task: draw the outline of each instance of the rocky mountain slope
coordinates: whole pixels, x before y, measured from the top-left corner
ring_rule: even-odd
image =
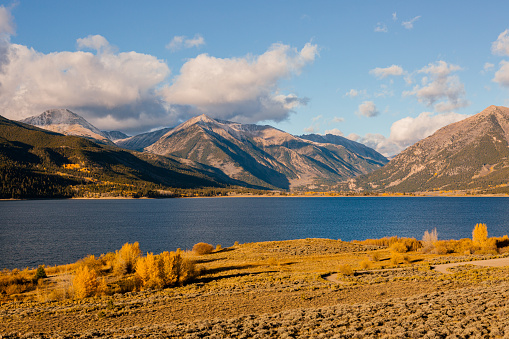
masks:
[[[165,128],[158,130],[137,135],[119,140],[115,140],[115,143],[120,147],[127,149],[139,151],[143,151],[143,149],[153,144],[159,140],[162,136],[169,132],[173,128]]]
[[[373,190],[405,192],[439,190],[470,190],[495,192],[504,189],[509,183],[509,108],[498,106],[491,106],[471,117],[444,127],[428,137],[418,142],[398,155],[384,167],[352,181],[350,187]]]
[[[374,159],[383,163],[387,163],[388,161],[386,157],[375,151],[375,150],[360,143],[353,141],[341,136],[329,134],[324,135],[312,134],[307,135],[303,135],[299,136],[299,138],[316,142],[325,144],[326,143],[343,146],[349,150],[361,156],[368,158]]]
[[[46,111],[39,115],[27,118],[21,121],[21,122],[48,130],[66,135],[71,135],[83,137],[89,139],[105,144],[114,145],[108,137],[108,136],[91,124],[82,117],[66,109],[52,109]]]
[[[103,135],[113,142],[115,142],[118,140],[122,140],[128,138],[130,138],[130,136],[122,132],[118,131],[101,131]]]
[[[328,143],[324,144],[296,137],[272,127],[246,124],[217,120],[201,115],[190,120],[169,131],[153,144],[144,149],[149,152],[161,155],[169,155],[193,161],[217,168],[230,177],[247,183],[271,188],[294,189],[298,188],[305,189],[321,188],[325,190],[330,189],[340,181],[371,171],[384,165],[388,161],[381,155],[358,154],[343,145]]]

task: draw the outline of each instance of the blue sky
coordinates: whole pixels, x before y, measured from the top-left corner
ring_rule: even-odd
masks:
[[[0,9],[0,109],[7,118],[19,119],[38,114],[49,108],[69,108],[102,129],[119,130],[132,134],[177,124],[193,116],[204,113],[217,118],[248,123],[269,124],[295,135],[307,133],[334,133],[362,142],[387,155],[394,154],[445,125],[479,112],[490,105],[509,106],[509,2],[503,1],[236,1],[21,1],[4,3]]]

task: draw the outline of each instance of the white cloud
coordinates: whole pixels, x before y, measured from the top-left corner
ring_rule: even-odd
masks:
[[[374,32],[385,33],[389,32],[388,31],[388,27],[385,24],[379,23],[375,26],[374,31]]]
[[[330,121],[333,123],[340,123],[345,121],[346,120],[342,117],[335,117]]]
[[[498,37],[496,41],[492,43],[492,47],[491,49],[493,54],[509,56],[509,29],[507,29],[501,33]]]
[[[190,48],[199,47],[205,44],[205,40],[204,39],[201,35],[197,34],[192,38],[188,38],[185,36],[175,36],[166,46],[166,48],[171,50],[172,51],[176,51],[185,48]]]
[[[111,48],[109,43],[103,36],[99,35],[90,35],[85,38],[83,38],[77,39],[77,45],[79,49],[90,49],[94,50],[98,52],[111,52]]]
[[[333,129],[324,131],[326,132],[324,132],[325,135],[330,134],[340,136],[344,136],[343,132],[336,128]]]
[[[319,115],[312,118],[313,123],[314,122],[318,121],[319,120],[324,116],[321,115]]]
[[[350,91],[345,94],[345,96],[348,96],[352,98],[357,97],[359,95],[359,91],[355,90],[356,89],[351,89]]]
[[[408,21],[402,22],[403,27],[409,30],[413,28],[414,22],[416,22],[422,16],[417,16]]]
[[[485,72],[492,71],[490,70],[494,69],[495,65],[491,63],[487,62],[484,64],[483,71]]]
[[[368,134],[363,137],[354,134],[347,137],[352,140],[362,143],[371,148],[386,156],[392,156],[398,153],[417,142],[431,135],[439,129],[452,123],[465,119],[469,116],[456,113],[435,114],[428,112],[424,112],[415,118],[407,117],[394,122],[391,127],[390,134],[388,138],[380,134]]]
[[[442,127],[464,119],[468,117],[468,115],[464,115],[451,112],[452,113],[435,114],[428,112],[424,112],[415,118],[409,117],[404,118],[397,121],[392,124],[389,139],[392,142],[402,149],[408,147],[416,142],[429,136]]]
[[[3,6],[0,6],[0,34],[14,35],[15,31],[15,27],[13,18],[9,10]]]
[[[205,113],[218,118],[228,118],[242,122],[256,122],[264,120],[283,121],[298,105],[305,105],[309,99],[290,93],[280,93],[278,86],[279,81],[299,74],[318,54],[318,46],[308,43],[300,51],[282,44],[275,44],[263,55],[226,59],[215,58],[204,54],[185,62],[180,75],[170,82],[170,70],[166,62],[154,56],[135,52],[115,52],[105,37],[96,34],[76,40],[77,52],[66,52],[42,53],[26,46],[10,43],[10,37],[14,32],[14,24],[9,10],[0,5],[0,113],[10,119],[17,120],[39,114],[50,108],[67,108],[81,115],[99,128],[108,130],[119,129],[128,133],[144,132],[153,128],[171,126],[198,114]],[[183,39],[183,46],[199,46],[203,41],[199,35],[192,39]]]
[[[378,68],[378,67],[369,71],[369,73],[375,76],[380,79],[387,78],[385,77],[392,76],[400,76],[404,74],[404,71],[402,67],[397,65],[391,65],[391,66],[384,68]]]
[[[393,12],[395,13],[392,13],[392,19],[393,21],[397,21],[398,17],[397,19],[397,12]]]
[[[230,58],[222,59],[203,54],[191,59],[185,63],[171,86],[166,86],[160,92],[166,101],[175,104],[189,106],[196,111],[209,114],[214,117],[242,122],[255,122],[265,120],[280,121],[286,119],[291,111],[287,105],[283,104],[281,99],[284,98],[286,103],[303,104],[307,102],[307,98],[299,98],[292,94],[283,97],[278,91],[278,81],[299,74],[305,66],[313,62],[318,53],[317,46],[308,43],[299,51],[289,46],[278,43],[273,45],[264,54],[257,56],[248,56],[241,58]]]
[[[4,67],[9,61],[9,54],[10,36],[15,33],[15,27],[13,18],[9,10],[3,6],[0,6],[0,72],[2,72]],[[0,84],[1,87],[1,81]]]
[[[307,133],[314,134],[319,132],[319,126],[313,125],[310,126],[306,128],[305,127],[303,131]]]
[[[170,74],[168,66],[162,61],[153,56],[133,52],[113,54],[109,53],[95,54],[84,52],[63,52],[46,54],[40,53],[21,45],[11,44],[9,48],[9,62],[0,78],[2,89],[0,93],[0,109],[7,117],[19,119],[40,113],[48,108],[70,108],[82,113],[94,123],[94,118],[110,115],[114,120],[122,120],[138,116],[143,112],[154,115],[165,113],[166,109],[154,92],[156,87],[162,83]]]
[[[372,101],[364,101],[363,103],[359,105],[358,110],[356,114],[367,117],[374,117],[378,115],[379,113],[375,105]]]
[[[493,81],[498,83],[500,85],[505,87],[509,87],[509,62],[504,60],[503,59],[500,63],[500,67],[498,71],[495,74],[495,78],[494,76]]]
[[[459,66],[447,63],[443,61],[439,61],[435,64],[430,64],[417,72],[427,74],[421,78],[421,86],[416,85],[413,90],[404,92],[403,95],[415,95],[420,102],[428,106],[433,106],[436,111],[443,112],[448,112],[459,108],[468,106],[469,102],[464,99],[465,93],[464,86],[456,75],[452,75],[452,73],[462,69]]]

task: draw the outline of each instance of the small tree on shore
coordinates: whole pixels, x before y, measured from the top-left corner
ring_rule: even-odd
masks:
[[[81,266],[77,268],[76,273],[73,280],[74,293],[75,297],[79,299],[87,297],[94,295],[97,291],[98,286],[97,275],[95,270],[91,269],[87,266]]]
[[[438,240],[438,237],[436,228],[434,228],[431,232],[425,231],[422,240],[423,248],[423,252],[427,253],[432,252]]]
[[[475,246],[484,247],[485,247],[488,239],[488,236],[487,225],[483,223],[478,223],[473,230],[472,235],[472,239]]]

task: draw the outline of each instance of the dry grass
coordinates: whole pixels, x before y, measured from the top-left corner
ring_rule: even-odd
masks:
[[[16,333],[20,336],[30,332],[43,333],[49,337],[59,335],[72,337],[89,336],[149,337],[155,334],[168,337],[287,337],[352,337],[356,335],[362,337],[421,337],[427,335],[431,327],[441,337],[447,327],[461,337],[470,327],[481,326],[487,336],[508,335],[503,329],[491,327],[489,317],[479,317],[465,322],[459,318],[463,310],[491,315],[491,302],[497,303],[499,312],[506,312],[504,300],[508,300],[509,268],[455,268],[454,273],[446,276],[430,269],[432,264],[483,258],[483,256],[465,256],[455,253],[441,255],[424,253],[419,251],[394,252],[375,244],[365,245],[326,239],[301,239],[301,240],[240,244],[202,257],[192,256],[202,274],[189,284],[168,289],[136,291],[136,275],[115,276],[103,256],[82,261],[81,268],[100,260],[98,284],[107,286],[109,292],[100,297],[86,298],[79,302],[65,298],[64,283],[56,280],[71,275],[63,273],[51,276],[29,293],[24,303],[4,303],[0,308],[0,334]],[[348,267],[351,274],[338,276],[341,281],[334,283],[323,278],[341,270]],[[435,317],[442,317],[440,323],[433,324],[429,321]],[[413,315],[422,313],[422,317],[413,319]],[[394,255],[400,256],[391,264]],[[398,266],[397,270],[384,270]]]

